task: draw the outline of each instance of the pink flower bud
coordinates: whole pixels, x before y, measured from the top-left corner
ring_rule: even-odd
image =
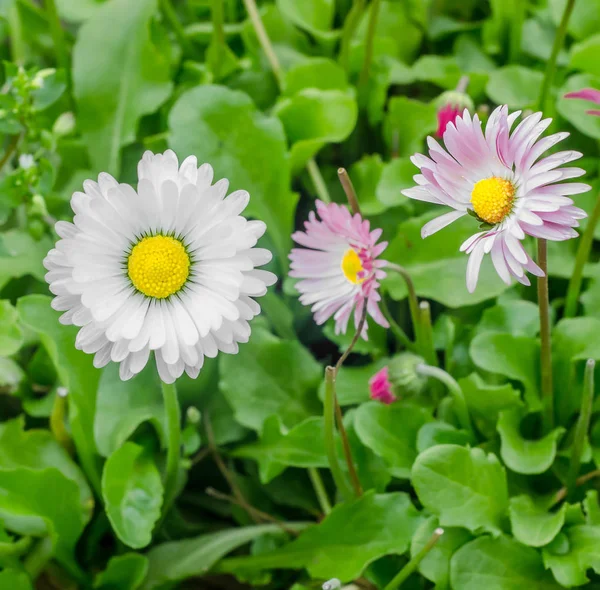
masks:
[[[392,404],[397,398],[392,391],[392,386],[388,378],[388,367],[386,366],[372,376],[369,381],[370,395],[371,399],[380,401],[385,404]]]

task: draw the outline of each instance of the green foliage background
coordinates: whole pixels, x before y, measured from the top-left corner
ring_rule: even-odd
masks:
[[[524,110],[535,108],[565,0],[282,0],[259,2],[261,17],[283,72],[275,76],[241,0],[0,0],[0,53],[5,61],[0,107],[1,158],[0,207],[0,589],[87,588],[130,590],[236,587],[307,590],[334,578],[366,588],[385,588],[395,574],[424,547],[438,525],[446,532],[402,587],[407,589],[510,590],[571,587],[600,588],[600,519],[595,472],[600,466],[600,433],[596,400],[582,455],[581,485],[566,499],[564,491],[580,405],[585,360],[600,360],[600,269],[596,252],[587,265],[578,318],[562,319],[564,298],[579,241],[550,245],[556,428],[542,437],[540,430],[539,322],[534,289],[504,285],[486,260],[474,295],[465,288],[466,257],[457,248],[477,228],[473,218],[464,218],[423,242],[419,230],[437,211],[402,196],[416,171],[409,158],[437,128],[435,99],[468,75],[468,92],[484,120],[497,103]],[[76,329],[58,324],[40,263],[55,239],[53,221],[72,217],[68,201],[84,180],[104,171],[134,185],[138,160],[146,148],[158,153],[169,147],[182,159],[192,153],[252,196],[247,213],[268,223],[264,244],[276,253],[272,267],[282,280],[261,302],[264,314],[254,322],[252,339],[237,355],[208,360],[198,379],[177,382],[184,421],[184,461],[175,505],[161,521],[166,425],[159,382],[151,365],[130,382],[120,382],[115,365],[96,371],[91,358],[73,347]],[[323,442],[323,370],[347,347],[351,336],[335,337],[331,324],[317,329],[286,276],[292,233],[306,217],[318,193],[345,202],[335,170],[347,167],[365,214],[390,243],[384,257],[407,267],[420,297],[431,301],[437,359],[460,383],[475,429],[475,440],[459,426],[451,397],[431,383],[423,395],[385,406],[369,400],[368,379],[401,349],[389,333],[374,325],[339,374],[338,394],[364,495],[355,499],[336,497]],[[577,0],[545,113],[554,119],[550,131],[569,130],[564,149],[580,150],[592,191],[579,197],[576,204],[591,212],[597,195],[600,118],[586,115],[587,103],[562,98],[567,91],[600,86],[600,0]],[[394,318],[410,333],[406,287],[393,275],[382,286]],[[380,5],[373,37],[368,37],[370,10]],[[320,480],[333,507],[331,514],[317,494]]]

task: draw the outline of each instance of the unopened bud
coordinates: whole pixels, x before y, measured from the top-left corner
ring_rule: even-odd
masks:
[[[415,396],[422,393],[427,383],[427,377],[420,375],[417,370],[417,367],[425,362],[423,358],[415,354],[408,352],[404,352],[393,357],[388,366],[388,376],[391,386],[393,394],[397,397],[404,396],[404,397]]]

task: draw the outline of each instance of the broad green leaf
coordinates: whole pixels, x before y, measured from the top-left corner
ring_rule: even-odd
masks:
[[[244,545],[263,535],[269,534],[280,533],[282,529],[276,524],[267,524],[242,527],[210,533],[193,538],[163,543],[155,546],[146,554],[149,562],[148,574],[142,586],[142,590],[152,590],[156,588],[162,588],[165,584],[178,582],[188,578],[205,574],[224,556],[235,549]],[[305,525],[288,523],[286,525],[299,531]]]
[[[451,560],[451,580],[452,588],[463,590],[524,590],[559,590],[560,586],[554,581],[551,574],[545,571],[541,556],[535,549],[527,547],[508,537],[503,536],[495,538],[485,536],[474,540],[461,547],[454,555]]]
[[[476,366],[492,373],[496,373],[521,382],[524,388],[526,401],[530,411],[538,410],[541,406],[538,394],[539,372],[539,342],[531,338],[506,334],[490,333],[483,333],[476,336],[471,342],[469,351],[472,359]]]
[[[417,449],[419,453],[437,445],[444,444],[453,444],[465,446],[472,442],[472,438],[468,432],[464,430],[459,430],[452,425],[441,421],[435,421],[424,424],[418,432],[417,441]]]
[[[484,332],[494,332],[511,334],[514,336],[521,336],[536,337],[539,331],[539,313],[537,305],[529,301],[521,300],[505,300],[498,303],[494,306],[485,310],[479,323],[476,329],[477,333]]]
[[[421,228],[428,221],[446,212],[443,207],[431,213],[405,221],[399,225],[396,236],[390,243],[384,254],[385,259],[399,263],[409,271],[414,283],[418,295],[435,300],[449,307],[460,307],[464,305],[473,305],[499,295],[508,288],[499,278],[490,260],[484,260],[482,266],[476,291],[471,295],[466,289],[466,270],[468,258],[460,249],[461,244],[470,236],[478,231],[476,222],[471,216],[464,216],[442,230],[425,239],[421,239]],[[395,273],[390,272],[384,283],[393,299],[400,300],[407,296],[406,286],[402,278]],[[407,199],[400,194],[399,199]],[[414,167],[415,174],[419,171]]]
[[[64,449],[54,438],[49,430],[38,429],[24,430],[24,417],[21,416],[12,420],[0,423],[0,469],[10,469],[24,467],[37,471],[53,467],[59,470],[63,475],[77,484],[80,492],[80,507],[86,521],[91,515],[94,502],[92,493],[84,476],[79,468]]]
[[[245,189],[252,197],[246,213],[267,223],[268,233],[275,244],[282,266],[287,258],[297,197],[289,191],[290,177],[285,135],[281,123],[276,117],[266,116],[259,112],[246,94],[219,86],[206,85],[194,88],[182,94],[169,113],[170,145],[179,155],[195,154],[200,162],[208,162],[213,166],[216,178],[228,178],[231,190]]]
[[[435,583],[437,590],[446,590],[450,588],[450,561],[453,555],[459,548],[474,538],[466,529],[446,527],[442,536],[419,564],[419,572],[426,578]],[[432,536],[434,532],[439,526],[439,520],[433,516],[422,523],[413,536],[411,544],[411,553],[413,557],[423,549]]]
[[[40,335],[41,340],[57,370],[61,382],[68,389],[69,415],[69,423],[83,469],[94,488],[99,489],[98,465],[95,459],[96,449],[94,438],[94,418],[96,406],[96,396],[100,374],[93,366],[92,357],[75,348],[76,327],[61,325],[58,320],[60,314],[50,307],[50,297],[39,295],[28,295],[19,299],[17,307],[22,323]]]
[[[8,300],[0,300],[0,356],[10,356],[19,350],[23,342],[23,332],[18,322],[18,313]]]
[[[383,123],[383,130],[386,143],[391,150],[397,147],[399,156],[408,156],[423,149],[423,141],[426,136],[436,131],[437,125],[436,106],[402,96],[396,96],[391,98],[388,104],[388,110]]]
[[[142,423],[149,421],[162,439],[165,427],[165,416],[159,378],[154,363],[150,362],[139,374],[127,381],[122,381],[119,376],[119,367],[114,363],[109,364],[102,372],[98,389],[97,405],[94,422],[94,434],[98,450],[102,456],[107,457],[117,451]]]
[[[151,455],[143,447],[131,442],[126,442],[111,454],[105,463],[102,478],[102,492],[107,515],[115,532],[121,541],[128,546],[137,549],[147,546],[152,541],[152,532],[154,525],[160,516],[160,510],[163,500],[163,487],[160,474]]]
[[[84,21],[93,16],[99,11],[103,3],[110,0],[57,0],[56,3],[59,14],[64,19],[71,22],[79,22]]]
[[[531,497],[524,495],[510,498],[509,513],[512,531],[516,540],[526,545],[534,547],[541,547],[551,542],[560,531],[564,523],[567,505],[563,504],[557,511],[551,512],[535,504]]]
[[[384,167],[382,159],[379,154],[374,154],[365,156],[350,167],[349,174],[357,194],[360,201],[361,212],[365,215],[376,215],[385,211],[388,207],[379,201],[376,192]]]
[[[487,384],[477,373],[473,373],[467,377],[460,379],[459,382],[465,396],[470,413],[475,415],[478,418],[495,424],[500,413],[504,410],[512,409],[522,405],[520,392],[514,389],[510,384],[496,385]]]
[[[157,9],[157,0],[139,0],[132,4],[129,0],[112,0],[101,7],[79,30],[73,53],[73,74],[74,93],[78,108],[77,122],[87,145],[92,164],[97,171],[106,171],[118,177],[120,170],[120,152],[122,147],[134,141],[140,117],[155,111],[169,96],[172,90],[168,58],[151,42],[150,21]]]
[[[505,470],[494,454],[487,454],[479,448],[470,449],[454,445],[439,445],[419,454],[412,469],[412,483],[422,504],[430,511],[438,516],[442,526],[457,526],[466,528],[472,532],[479,533],[485,531],[497,536],[503,530],[508,506],[508,494]]]
[[[46,271],[42,264],[43,258],[52,247],[52,243],[47,237],[43,237],[40,241],[35,241],[29,234],[16,230],[10,230],[2,233],[3,243],[5,248],[9,254],[1,257],[0,270],[0,290],[12,279],[30,275],[42,282]]]
[[[0,572],[0,587],[12,590],[34,590],[30,579],[25,572],[11,569],[5,569]]]
[[[281,473],[288,466],[303,468],[316,467],[329,467],[324,445],[324,430],[322,417],[312,417],[305,420],[286,433],[278,416],[274,415],[267,419],[263,425],[260,441],[239,447],[233,452],[234,456],[250,458],[258,461],[261,482],[265,484]]]
[[[267,569],[271,568],[294,569],[306,568],[313,578],[329,579],[335,577],[344,582],[357,578],[371,562],[385,555],[406,553],[410,540],[422,519],[407,494],[399,492],[377,495],[369,491],[360,498],[337,505],[321,523],[308,529],[297,539],[275,552],[230,561],[231,565],[244,569]]]
[[[600,88],[600,76],[595,76],[588,74],[577,74],[568,78],[565,84],[558,92],[558,98],[556,107],[561,116],[574,126],[577,130],[585,135],[595,139],[600,139],[600,117],[592,116],[586,112],[594,107],[594,103],[578,99],[568,99],[563,97],[567,93],[577,91],[586,88]]]
[[[598,32],[600,28],[600,0],[586,0],[585,2],[579,3],[575,3],[571,16],[568,22],[568,31],[577,39],[584,39],[589,36]],[[550,0],[548,4],[550,8],[554,23],[558,26],[566,8],[567,0]]]
[[[24,379],[25,375],[24,371],[21,368],[15,361],[9,358],[0,357],[0,387],[7,387],[9,392],[17,388],[20,382]]]
[[[136,590],[140,587],[146,576],[148,569],[148,560],[146,556],[136,553],[127,553],[122,555],[116,556],[111,558],[105,570],[96,576],[94,584],[94,588],[98,590]]]
[[[551,21],[539,18],[532,18],[526,20],[523,24],[521,44],[522,52],[532,57],[536,58],[546,63],[550,58],[554,41],[556,34],[556,28]],[[569,61],[567,52],[562,48],[557,57],[557,64],[561,66],[567,65]]]
[[[345,70],[337,63],[329,58],[315,58],[307,59],[297,64],[285,72],[283,94],[290,97],[306,89],[310,88],[324,90],[346,90],[348,87],[348,80]]]
[[[376,189],[376,194],[377,200],[388,208],[401,206],[406,207],[410,207],[412,202],[402,195],[401,190],[415,186],[413,176],[417,171],[414,165],[409,158],[395,158],[384,164],[379,182]]]
[[[221,389],[231,406],[238,422],[257,431],[261,430],[266,419],[276,413],[286,427],[291,427],[312,415],[322,413],[315,391],[323,378],[323,368],[298,341],[281,340],[262,329],[255,329],[249,342],[234,356],[220,355]]]
[[[293,0],[276,0],[276,4],[282,14],[297,26],[308,31],[313,33],[326,32],[330,30],[335,12],[335,5],[334,0],[306,0],[302,2],[296,2]]]
[[[504,462],[510,469],[518,473],[527,474],[538,474],[547,471],[553,463],[556,456],[558,442],[563,436],[565,429],[561,427],[554,429],[541,439],[526,439],[521,432],[521,422],[525,415],[524,409],[517,408],[501,412],[497,426],[501,439],[501,455]]]
[[[417,79],[421,81],[430,82],[448,90],[456,88],[461,76],[461,72],[454,57],[433,55],[422,55],[413,65],[413,70]]]
[[[565,547],[553,544],[543,549],[543,554],[545,566],[550,569],[559,583],[563,586],[569,587],[585,585],[590,581],[586,574],[587,570],[591,569],[600,574],[600,526],[580,525],[566,528],[563,532],[566,542]]]
[[[586,39],[580,43],[575,44],[571,49],[571,53],[569,66],[574,69],[582,70],[582,71],[596,76],[600,76],[600,64],[598,58],[600,50],[600,33]]]
[[[408,479],[410,475],[410,471],[417,456],[417,436],[420,429],[423,425],[431,420],[429,412],[423,408],[417,406],[398,403],[387,405],[372,401],[361,405],[356,411],[354,423],[357,435],[363,443],[386,461],[390,473],[396,477]]]
[[[506,104],[509,108],[514,109],[533,106],[538,99],[543,77],[543,73],[518,65],[510,65],[498,69],[490,73],[489,79],[486,88],[486,92],[493,101],[498,104]]]
[[[56,558],[71,571],[77,571],[73,553],[77,542],[84,528],[85,520],[81,509],[79,488],[75,482],[69,479],[55,468],[35,471],[28,468],[0,469],[0,517],[8,530],[22,535],[37,536],[50,536]]]

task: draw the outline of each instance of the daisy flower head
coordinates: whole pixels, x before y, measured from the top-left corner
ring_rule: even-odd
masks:
[[[249,321],[261,311],[253,297],[263,296],[276,279],[272,273],[254,268],[270,261],[271,252],[254,247],[267,228],[262,221],[247,221],[241,214],[249,200],[248,192],[240,190],[227,195],[229,183],[224,178],[213,184],[213,169],[207,164],[198,167],[196,157],[190,156],[179,166],[176,156],[170,149],[163,154],[145,153],[138,166],[139,183],[136,190],[105,173],[100,174],[97,181],[84,181],[84,192],[75,192],[70,203],[75,214],[73,222],[59,221],[55,226],[60,239],[44,260],[55,310],[62,311],[61,323],[79,326],[75,347],[94,355],[94,365],[100,369],[111,360],[120,364],[120,377],[125,380],[141,372],[153,351],[160,378],[170,384],[185,371],[192,379],[197,376],[206,357],[215,357],[218,352],[237,353],[239,343],[247,342],[250,335]]]
[[[346,207],[334,203],[328,204],[316,201],[317,214],[311,211],[304,231],[295,232],[292,236],[293,240],[302,247],[293,249],[290,255],[291,265],[290,277],[301,279],[296,285],[296,289],[301,293],[300,300],[302,304],[311,306],[316,324],[321,325],[333,315],[336,334],[346,332],[349,319],[354,311],[354,324],[357,329],[364,310],[381,326],[388,327],[388,323],[377,305],[381,298],[378,292],[379,281],[386,276],[384,269],[388,262],[377,259],[387,246],[387,242],[377,243],[382,233],[381,229],[371,230],[369,221],[363,219],[359,213],[352,215]],[[367,322],[365,321],[361,336],[367,340]]]
[[[443,137],[445,148],[432,138],[428,137],[429,155],[415,154],[411,160],[421,171],[413,177],[418,186],[401,191],[410,198],[446,206],[453,209],[426,224],[422,229],[422,237],[426,238],[467,214],[475,217],[481,230],[466,240],[460,248],[469,255],[466,280],[468,291],[474,292],[484,254],[490,254],[496,271],[503,281],[510,284],[513,277],[524,285],[530,284],[526,271],[540,277],[543,273],[521,244],[526,235],[556,241],[566,240],[578,236],[574,229],[586,214],[583,210],[574,206],[571,196],[589,191],[589,185],[576,182],[560,182],[586,174],[582,168],[561,166],[582,157],[580,152],[569,150],[542,157],[544,153],[566,137],[569,133],[558,133],[539,139],[550,124],[552,119],[542,119],[542,113],[534,113],[525,118],[511,131],[521,111],[509,114],[506,105],[493,110],[484,131],[477,115],[471,116],[467,110],[453,123],[449,123]]]

